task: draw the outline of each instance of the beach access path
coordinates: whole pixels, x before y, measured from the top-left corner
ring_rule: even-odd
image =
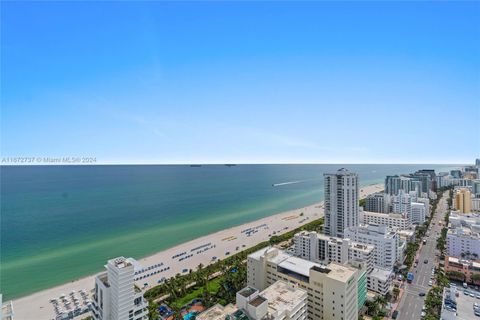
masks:
[[[138,260],[144,269],[156,265],[157,266],[139,275],[141,276],[158,271],[158,273],[136,281],[137,286],[145,290],[154,286],[163,278],[170,278],[178,273],[184,274],[183,270],[195,270],[199,264],[207,265],[219,259],[223,259],[236,253],[256,245],[261,242],[269,240],[270,236],[284,233],[299,227],[323,216],[323,201],[309,206],[287,211],[201,237]],[[56,318],[50,299],[57,298],[62,294],[67,294],[74,290],[78,292],[83,289],[90,291],[94,287],[95,275],[91,275],[56,287],[37,292],[27,296],[14,300],[13,304],[16,320],[47,320]],[[383,184],[377,184],[360,187],[360,198],[383,190]],[[185,252],[184,254],[172,259],[172,257]],[[89,314],[83,314],[80,318],[85,317]],[[185,260],[184,256],[191,256]],[[254,230],[248,235],[249,230]]]

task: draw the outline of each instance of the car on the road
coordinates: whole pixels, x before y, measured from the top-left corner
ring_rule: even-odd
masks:
[[[395,319],[393,320],[397,319],[399,311],[398,313],[398,310],[395,310],[392,315],[392,319]]]
[[[424,318],[426,316],[426,312],[424,311],[422,311],[421,314],[421,318]]]
[[[428,263],[428,259],[425,259],[424,262],[424,264],[427,264]]]
[[[428,283],[429,286],[432,286],[433,285],[433,281],[431,279]]]
[[[420,296],[422,297],[426,295],[424,292],[420,292],[419,295]]]

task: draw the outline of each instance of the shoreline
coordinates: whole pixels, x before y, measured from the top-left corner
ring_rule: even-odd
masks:
[[[206,265],[232,255],[269,239],[271,235],[284,233],[317,219],[323,217],[323,201],[304,207],[282,212],[200,237],[136,260],[145,268],[154,265],[158,266],[141,274],[154,274],[145,278],[137,280],[136,284],[145,291],[156,285],[160,279],[173,277],[178,273],[183,274],[190,269],[195,270],[200,263]],[[55,287],[39,291],[13,300],[13,306],[15,313],[15,319],[19,320],[42,319],[55,319],[55,314],[50,299],[58,297],[62,294],[83,289],[90,292],[94,285],[96,273]],[[368,195],[383,190],[383,183],[359,186],[359,200]],[[246,230],[253,230],[248,236]],[[88,313],[80,316],[80,318],[85,317]]]

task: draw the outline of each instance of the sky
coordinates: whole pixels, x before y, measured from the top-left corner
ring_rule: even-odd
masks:
[[[59,2],[1,2],[1,157],[94,157],[98,163],[469,163],[480,156],[480,2],[127,2]]]

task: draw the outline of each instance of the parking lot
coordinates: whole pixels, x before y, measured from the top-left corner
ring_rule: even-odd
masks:
[[[470,287],[466,290],[459,284],[457,291],[458,293],[458,297],[456,297],[457,308],[456,312],[457,314],[456,319],[463,320],[473,320],[480,319],[480,316],[475,315],[473,306],[475,302],[480,306],[480,292]],[[464,294],[467,290],[468,294]],[[446,315],[443,312],[442,315]]]

